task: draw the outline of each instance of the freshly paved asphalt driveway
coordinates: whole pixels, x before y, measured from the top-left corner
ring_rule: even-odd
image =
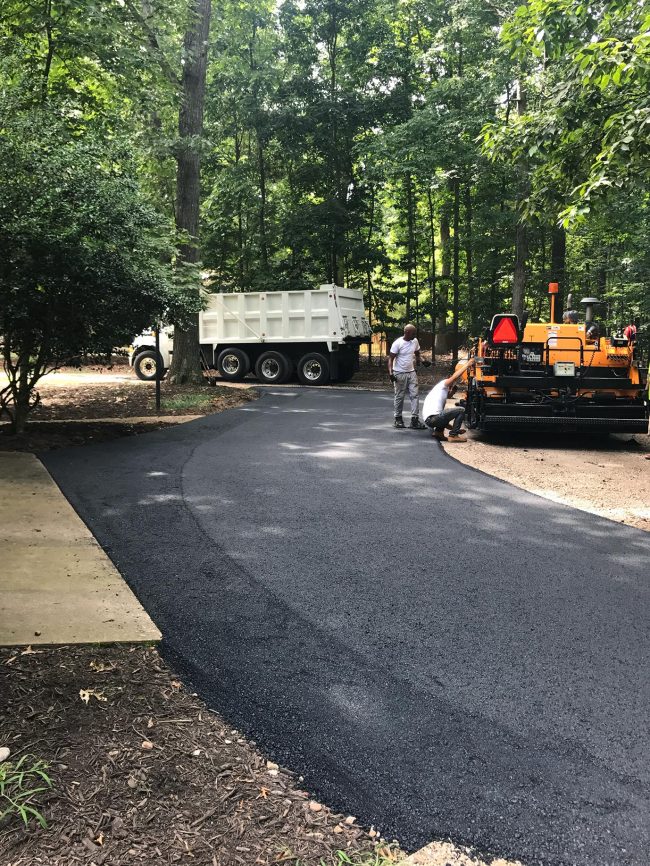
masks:
[[[99,446],[49,453],[44,461],[164,633],[164,654],[208,701],[273,757],[305,776],[305,786],[318,797],[412,847],[444,837],[532,864],[646,866],[650,860],[648,604],[650,546],[647,534],[542,500],[455,463],[422,432],[392,430],[390,394],[331,390],[281,390],[239,409],[172,429]],[[580,485],[580,464],[576,457],[575,482]]]

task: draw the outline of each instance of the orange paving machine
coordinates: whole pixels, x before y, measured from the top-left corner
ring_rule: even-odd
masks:
[[[594,298],[584,298],[581,302],[585,309],[584,322],[579,322],[576,311],[565,310],[561,323],[555,321],[555,304],[559,284],[550,283],[551,310],[550,323],[527,323],[525,314],[522,322],[513,314],[496,314],[484,336],[477,340],[471,353],[478,360],[473,372],[467,378],[466,422],[470,428],[485,430],[502,429],[523,429],[600,430],[604,432],[648,432],[648,405],[638,364],[634,357],[634,348],[625,337],[603,337],[594,318],[594,308],[599,302]],[[569,294],[567,306],[571,305]]]

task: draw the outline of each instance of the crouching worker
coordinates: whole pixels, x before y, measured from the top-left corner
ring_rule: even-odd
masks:
[[[422,414],[426,426],[432,430],[432,434],[436,439],[451,442],[465,442],[467,438],[463,435],[466,431],[462,427],[465,416],[465,411],[464,407],[445,408],[447,399],[455,393],[457,380],[469,369],[474,366],[476,359],[472,358],[467,363],[456,370],[452,376],[439,382],[426,397],[423,405]],[[445,428],[451,425],[451,429],[447,438],[445,435]]]

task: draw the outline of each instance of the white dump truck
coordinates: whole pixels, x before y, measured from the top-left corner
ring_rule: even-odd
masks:
[[[361,292],[326,283],[316,290],[209,294],[205,308],[199,315],[199,339],[202,362],[208,368],[217,369],[223,379],[233,381],[242,379],[252,370],[262,383],[279,384],[289,380],[295,371],[300,382],[311,386],[349,379],[358,368],[359,346],[370,341],[371,329],[365,314]],[[133,341],[129,361],[140,379],[155,379],[158,364],[167,370],[173,350],[173,328],[164,326],[160,333],[160,356],[156,356],[154,331],[144,332]]]

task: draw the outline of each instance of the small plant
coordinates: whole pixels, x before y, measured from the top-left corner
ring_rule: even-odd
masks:
[[[15,763],[8,761],[0,762],[0,822],[8,816],[19,815],[26,827],[32,818],[36,820],[41,827],[46,827],[46,820],[34,804],[34,799],[39,794],[51,788],[52,784],[50,779],[46,772],[48,765],[31,755],[25,754]]]
[[[380,843],[372,851],[349,853],[342,850],[335,851],[335,866],[393,866],[405,856],[396,845],[390,845],[386,843]],[[321,860],[320,866],[328,866],[325,860]],[[296,861],[295,866],[301,866],[300,861]]]

